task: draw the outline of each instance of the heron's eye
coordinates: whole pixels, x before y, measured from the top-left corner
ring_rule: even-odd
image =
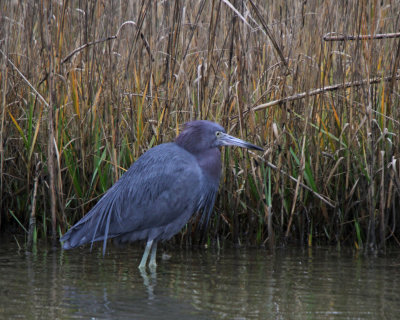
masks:
[[[215,132],[217,133],[215,133],[217,138],[220,138],[222,136],[222,132],[218,131]]]

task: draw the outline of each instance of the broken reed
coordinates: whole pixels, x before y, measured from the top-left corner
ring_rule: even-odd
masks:
[[[52,237],[53,241],[86,213],[100,197],[143,152],[155,145],[172,140],[184,122],[194,119],[217,120],[231,133],[265,147],[265,154],[260,156],[241,150],[223,150],[224,171],[220,191],[206,241],[210,244],[228,241],[238,244],[275,246],[285,243],[351,245],[358,249],[384,249],[387,242],[399,245],[400,156],[398,78],[399,38],[364,36],[391,32],[399,29],[397,17],[400,5],[382,6],[377,3],[366,4],[323,1],[287,3],[281,0],[266,4],[258,1],[200,1],[141,1],[125,4],[71,1],[62,3],[44,1],[37,4],[7,1],[1,3],[0,40],[1,92],[0,163],[1,231],[29,233],[29,244],[40,238]],[[190,223],[175,240],[179,243],[192,242],[194,228]],[[322,39],[332,32],[344,37],[330,43]]]

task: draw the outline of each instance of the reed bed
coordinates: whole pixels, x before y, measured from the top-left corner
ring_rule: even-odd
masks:
[[[26,242],[35,243],[38,238],[55,240],[91,208],[99,198],[143,152],[155,145],[173,140],[185,122],[195,119],[208,119],[221,123],[231,134],[265,147],[264,155],[236,149],[223,151],[223,179],[212,219],[205,240],[208,245],[231,243],[240,245],[276,247],[290,243],[305,245],[349,245],[359,250],[371,251],[384,250],[387,245],[400,245],[400,130],[399,79],[400,39],[394,34],[400,27],[400,3],[393,1],[210,1],[149,1],[9,1],[0,3],[0,78],[1,83],[0,162],[1,232],[26,234]],[[196,218],[171,243],[185,244],[196,243]]]

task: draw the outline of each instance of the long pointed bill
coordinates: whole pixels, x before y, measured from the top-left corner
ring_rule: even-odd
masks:
[[[260,151],[264,151],[264,149],[260,147],[240,139],[232,136],[225,133],[222,133],[222,136],[219,138],[222,145],[229,146],[238,146],[243,148],[259,150]]]

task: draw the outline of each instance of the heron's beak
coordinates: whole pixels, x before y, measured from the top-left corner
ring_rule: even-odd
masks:
[[[219,138],[221,145],[226,146],[237,146],[249,149],[253,149],[261,151],[264,151],[264,149],[260,147],[240,139],[232,136],[225,133],[220,133],[223,135],[219,137]]]

